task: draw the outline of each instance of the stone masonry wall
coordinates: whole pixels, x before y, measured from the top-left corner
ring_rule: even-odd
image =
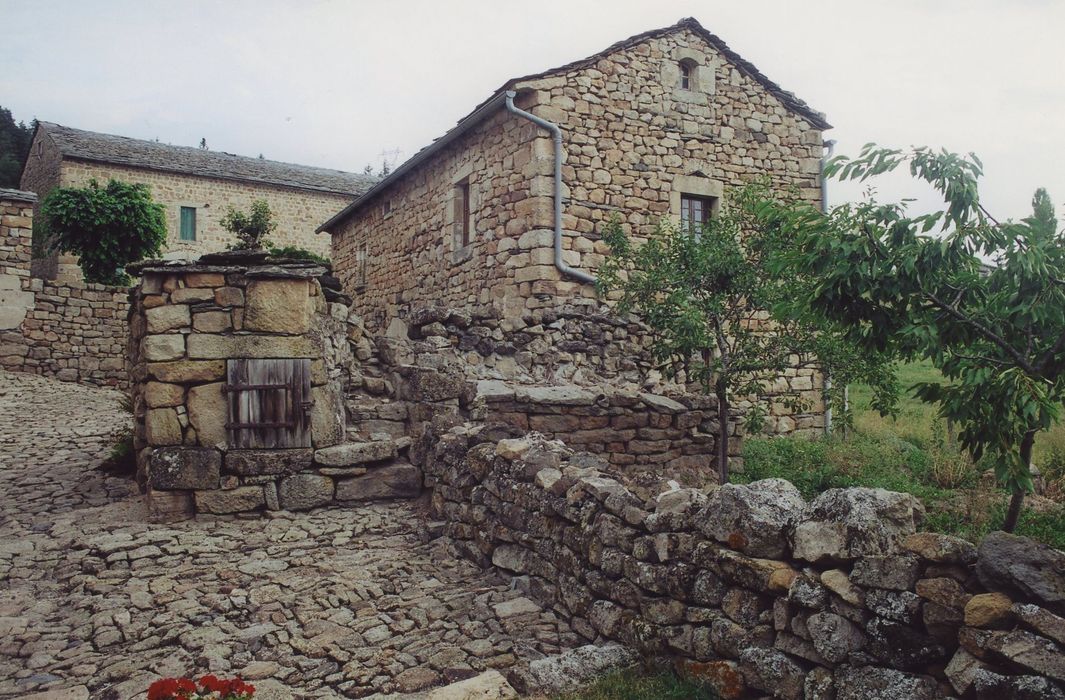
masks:
[[[103,183],[112,178],[149,186],[154,200],[164,205],[168,231],[167,251],[182,251],[195,254],[224,250],[236,242],[235,237],[221,227],[221,220],[229,206],[246,211],[257,198],[267,200],[278,226],[270,238],[277,246],[292,245],[302,247],[325,256],[330,255],[330,241],[328,235],[314,233],[317,226],[348,204],[355,197],[348,195],[177,174],[107,164],[67,160],[62,163],[61,187],[82,187],[94,178]],[[180,206],[196,207],[197,239],[194,243],[180,240]]]
[[[325,268],[312,263],[269,258],[265,253],[241,252],[203,256],[196,264],[149,261],[134,268],[144,276],[134,292],[128,351],[134,413],[134,447],[137,452],[138,479],[147,491],[150,516],[158,520],[184,519],[198,513],[222,515],[270,510],[306,510],[334,503],[417,496],[421,489],[421,471],[397,459],[410,440],[369,438],[352,441],[346,433],[344,394],[361,361],[354,355],[360,320],[349,313],[350,299],[339,293]],[[269,376],[248,376],[253,387],[239,393],[228,372],[229,363],[258,360],[306,360],[309,366],[309,405],[294,398],[304,382],[286,379],[278,368],[304,363],[270,363]],[[262,425],[262,439],[249,443],[238,440],[232,422]],[[270,431],[276,422],[294,422],[303,427],[281,445]],[[259,386],[261,382],[289,385],[284,391]],[[230,405],[254,406],[237,415]]]
[[[1021,537],[992,532],[977,547],[959,538],[917,531],[924,510],[913,496],[874,489],[831,489],[807,504],[790,482],[774,479],[705,491],[673,487],[650,499],[636,496],[605,460],[535,435],[503,440],[495,428],[467,424],[436,432],[427,431],[411,450],[416,462],[423,465],[435,515],[441,518],[457,552],[485,566],[491,565],[514,576],[514,583],[568,620],[589,641],[618,640],[648,655],[672,655],[683,671],[711,681],[723,698],[771,697],[792,700],[926,700],[955,697],[982,700],[1065,699],[1065,554]]]
[[[0,263],[0,366],[13,371],[22,371],[100,386],[127,386],[123,356],[127,333],[126,321],[128,289],[80,282],[52,282],[31,277],[33,193],[0,191]]]
[[[818,202],[822,132],[796,114],[690,30],[684,29],[616,50],[594,64],[515,84],[519,106],[560,125],[564,141],[564,256],[567,263],[594,273],[607,251],[600,237],[604,225],[617,215],[633,233],[648,235],[662,217],[679,217],[680,192],[727,198],[729,190],[764,175],[776,189],[796,189],[805,200]],[[366,293],[355,305],[372,330],[377,312],[389,317],[410,303],[490,303],[507,317],[528,309],[558,306],[557,296],[595,296],[592,287],[562,280],[552,264],[552,148],[549,134],[514,115],[502,111],[484,121],[385,191],[334,231],[334,256],[338,273],[350,290],[360,278],[359,248],[366,246]],[[469,176],[475,235],[467,254],[454,256],[451,203],[454,183]],[[679,89],[679,62],[684,59],[698,65],[692,89]]]
[[[713,196],[726,202],[730,192],[755,178],[765,176],[776,190],[794,190],[806,201],[819,202],[822,132],[795,113],[691,30],[684,29],[620,48],[591,64],[516,83],[519,106],[560,125],[563,133],[564,259],[569,265],[595,273],[608,251],[600,235],[613,216],[635,237],[648,235],[662,218],[679,219],[681,193]],[[383,192],[334,231],[333,244],[337,273],[348,289],[360,290],[354,305],[371,332],[381,332],[395,319],[416,315],[420,307],[435,304],[474,310],[474,317],[499,319],[489,333],[503,336],[498,345],[541,333],[544,316],[564,316],[576,306],[587,316],[604,316],[593,287],[562,279],[553,264],[552,197],[553,147],[548,133],[503,110],[482,122]],[[816,370],[798,368],[783,375],[768,399],[768,432],[816,434],[823,428],[822,378]],[[453,226],[453,185],[468,176],[472,195],[473,242],[465,249],[456,248]],[[554,372],[553,357],[596,354],[534,344],[493,361],[504,367],[525,357],[540,375]],[[605,327],[591,338],[563,338],[564,348],[595,346],[598,337],[618,329]],[[691,89],[679,88],[680,60],[694,65]],[[601,363],[631,374],[624,350]],[[568,367],[577,372],[592,370],[593,358],[585,369],[576,360]],[[797,411],[791,400],[798,397],[805,406]]]

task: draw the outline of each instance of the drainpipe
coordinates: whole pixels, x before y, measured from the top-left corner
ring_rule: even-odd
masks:
[[[823,213],[827,213],[828,209],[828,204],[827,183],[825,175],[825,168],[828,162],[832,157],[836,143],[836,140],[829,140],[824,143],[825,151],[821,160],[821,204]],[[833,414],[831,404],[829,398],[829,394],[832,388],[832,379],[827,371],[824,376],[824,385],[823,390],[825,397],[824,430],[824,435],[831,435],[833,428]]]
[[[564,276],[568,276],[584,283],[594,284],[597,280],[594,276],[584,271],[572,267],[565,263],[563,259],[562,239],[563,235],[562,222],[562,132],[558,126],[537,116],[516,107],[513,102],[516,95],[516,91],[506,91],[506,106],[507,110],[521,117],[530,121],[551,133],[554,144],[554,180],[553,187],[554,209],[554,265]]]

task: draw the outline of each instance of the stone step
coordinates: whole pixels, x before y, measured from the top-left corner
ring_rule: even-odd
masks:
[[[398,453],[398,447],[395,440],[362,441],[346,442],[339,445],[317,449],[314,454],[314,461],[317,465],[327,467],[351,467],[394,459]]]
[[[336,500],[341,501],[362,501],[385,500],[399,498],[415,498],[420,495],[423,483],[421,470],[403,459],[398,459],[386,464],[371,467],[362,475],[354,475],[349,478],[336,477]]]

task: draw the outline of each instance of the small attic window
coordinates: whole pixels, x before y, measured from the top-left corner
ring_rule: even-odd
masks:
[[[691,90],[695,80],[696,63],[691,59],[682,59],[679,64],[680,71],[679,88],[686,90]]]

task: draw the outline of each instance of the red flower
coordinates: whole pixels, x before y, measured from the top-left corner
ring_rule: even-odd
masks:
[[[148,693],[148,700],[184,700],[193,694],[196,690],[195,684],[190,679],[184,678],[179,679],[171,678],[166,678],[155,681],[149,688]]]

